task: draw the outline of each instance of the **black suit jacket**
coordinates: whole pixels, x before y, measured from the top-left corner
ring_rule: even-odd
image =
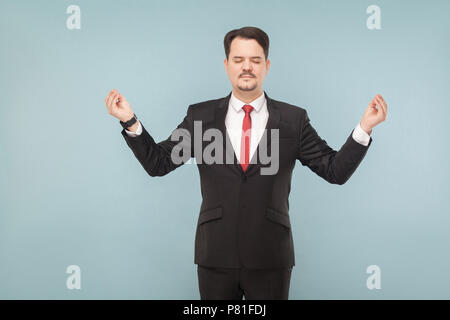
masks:
[[[292,172],[297,160],[331,184],[344,184],[354,172],[364,157],[372,141],[370,137],[369,146],[363,146],[352,138],[352,131],[338,152],[328,146],[325,140],[321,139],[311,124],[305,109],[272,99],[265,93],[269,115],[266,129],[279,129],[279,169],[276,175],[261,175],[259,169],[265,165],[258,162],[249,165],[244,174],[232,148],[227,150],[233,153],[234,163],[213,164],[197,163],[200,176],[202,198],[195,238],[195,254],[194,263],[206,266],[236,268],[242,267],[253,268],[266,268],[291,267],[295,265],[294,250],[289,213],[289,200]],[[171,159],[171,151],[178,141],[171,141],[170,137],[157,144],[142,124],[143,131],[138,137],[131,137],[122,129],[122,135],[138,160],[150,176],[164,176],[181,165],[173,163]],[[226,143],[231,145],[225,126],[225,118],[231,93],[226,97],[190,105],[184,119],[177,128],[185,128],[195,140],[193,121],[201,120],[203,132],[210,128],[217,128],[223,133],[224,158],[226,154]],[[270,147],[270,135],[267,135],[267,142]],[[194,158],[194,148],[192,143],[191,154]],[[203,148],[210,142],[203,142]]]

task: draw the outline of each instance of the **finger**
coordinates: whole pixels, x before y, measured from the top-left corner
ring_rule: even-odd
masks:
[[[114,96],[114,93],[111,93],[108,98],[106,103],[107,103],[108,108],[111,109],[111,102]]]
[[[378,96],[379,95],[375,96],[375,98],[374,99],[377,105],[380,105],[381,101]]]
[[[117,105],[119,94],[120,93],[116,93],[114,97],[112,102],[114,106],[116,103]]]
[[[382,105],[381,107],[381,103],[378,97],[376,97],[376,102],[378,109],[377,108],[378,112],[378,115],[380,115],[384,114],[384,111]]]
[[[110,92],[110,97],[109,97],[111,100],[112,96],[114,96],[117,92],[117,90],[116,89],[112,89]]]
[[[384,109],[385,114],[387,114],[387,104],[381,95],[380,94],[380,99],[383,107]]]
[[[111,113],[111,107],[109,102],[112,94],[110,92],[110,95],[109,93],[105,99],[105,101],[106,107],[109,113]]]
[[[119,96],[120,102],[126,102],[127,101],[125,97],[121,94]]]
[[[115,106],[115,102],[116,104],[115,100],[118,94],[116,93],[112,95],[109,100],[109,105],[112,110],[113,106]]]
[[[380,106],[382,110],[383,114],[387,114],[385,113],[387,112],[386,107],[384,102],[378,95],[377,99],[378,103]]]
[[[378,98],[382,104],[384,106],[382,107],[387,107],[387,105],[384,99],[381,94],[376,95],[378,96]],[[385,108],[385,111],[387,111],[387,108]]]
[[[108,101],[110,97],[112,94],[112,89],[107,95],[104,100],[106,105],[107,103],[108,105]]]
[[[114,89],[110,91],[107,95],[105,99],[105,102],[107,102],[115,92],[114,93]]]
[[[382,104],[384,104],[378,97],[379,110],[381,111],[377,114],[377,118],[381,121],[384,121],[386,118],[386,113],[384,105]]]

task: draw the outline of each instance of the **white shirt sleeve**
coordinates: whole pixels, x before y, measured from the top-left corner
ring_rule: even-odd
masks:
[[[129,136],[134,137],[139,136],[142,132],[142,127],[140,121],[138,121],[138,126],[136,130],[136,132],[128,131],[130,130],[125,129],[125,131]]]
[[[368,146],[370,139],[370,135],[361,128],[361,127],[359,122],[358,124],[354,130],[352,136],[355,141],[365,146]]]

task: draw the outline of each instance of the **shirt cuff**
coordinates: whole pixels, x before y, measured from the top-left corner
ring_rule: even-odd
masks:
[[[370,135],[361,128],[360,124],[359,122],[353,132],[352,136],[355,141],[367,147],[370,141]]]
[[[142,127],[140,121],[138,121],[138,126],[136,130],[136,132],[128,131],[130,130],[125,129],[125,131],[129,136],[134,137],[139,136],[142,132]]]

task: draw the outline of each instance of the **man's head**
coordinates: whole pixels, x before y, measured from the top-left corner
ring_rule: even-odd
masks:
[[[255,27],[243,27],[243,28],[232,30],[225,35],[224,41],[224,45],[226,57],[224,61],[225,68],[234,90],[247,91],[245,92],[253,91],[257,92],[262,91],[262,85],[265,77],[268,72],[270,65],[270,60],[268,60],[269,43],[269,39],[266,33],[260,29]]]

